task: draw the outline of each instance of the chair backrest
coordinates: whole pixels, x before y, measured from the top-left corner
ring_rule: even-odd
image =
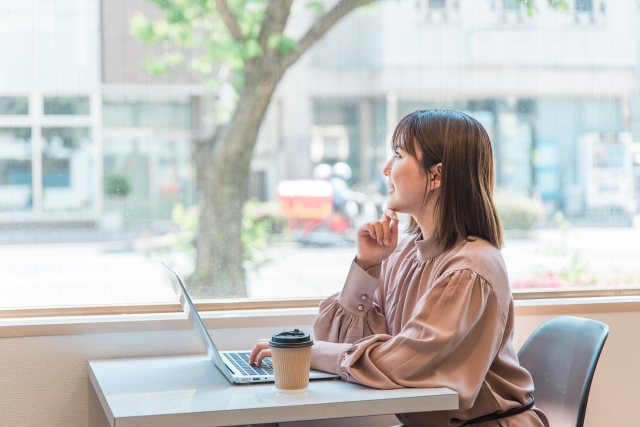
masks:
[[[532,334],[518,353],[520,364],[530,372],[533,378],[535,403],[547,416],[552,427],[583,427],[589,392],[594,372],[605,341],[609,333],[609,328],[606,324],[593,320],[564,316],[547,321]]]

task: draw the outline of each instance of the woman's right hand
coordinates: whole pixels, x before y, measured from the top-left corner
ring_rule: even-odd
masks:
[[[398,240],[398,218],[396,213],[390,209],[386,209],[380,220],[363,224],[357,231],[357,251],[356,262],[363,270],[367,270],[372,267],[381,263],[391,255],[397,246]]]
[[[269,345],[269,339],[259,339],[252,350],[250,356],[249,364],[251,365],[260,367],[262,360],[266,357],[271,357],[271,349]]]

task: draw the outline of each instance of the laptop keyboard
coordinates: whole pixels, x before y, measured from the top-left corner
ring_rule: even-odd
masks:
[[[249,364],[250,353],[226,353],[227,357],[238,371],[247,375],[253,376],[254,375],[273,375],[273,367],[271,358],[264,358],[262,361],[261,366],[253,366]]]

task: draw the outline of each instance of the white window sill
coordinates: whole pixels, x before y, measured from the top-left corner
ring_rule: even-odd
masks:
[[[187,330],[191,327],[184,312],[176,313],[136,314],[53,317],[15,318],[0,319],[0,338],[13,337],[81,334],[178,330]],[[247,328],[259,326],[274,326],[307,325],[314,322],[318,314],[318,308],[289,308],[285,309],[253,310],[216,311],[199,313],[208,329],[240,328]]]
[[[184,313],[161,313],[157,314],[141,314],[107,315],[0,319],[0,338],[59,335],[178,330],[189,330],[190,325]],[[565,298],[515,301],[516,316],[557,315],[573,315],[597,313],[640,312],[640,297],[621,297]],[[208,329],[244,328],[278,326],[311,325],[318,315],[318,308],[287,308],[283,309],[216,311],[200,313]]]

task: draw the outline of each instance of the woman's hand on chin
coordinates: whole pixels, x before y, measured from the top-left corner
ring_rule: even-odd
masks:
[[[396,247],[398,242],[398,218],[395,212],[389,209],[386,209],[380,220],[363,224],[357,231],[357,250],[356,263],[365,270],[379,264],[389,257]]]

